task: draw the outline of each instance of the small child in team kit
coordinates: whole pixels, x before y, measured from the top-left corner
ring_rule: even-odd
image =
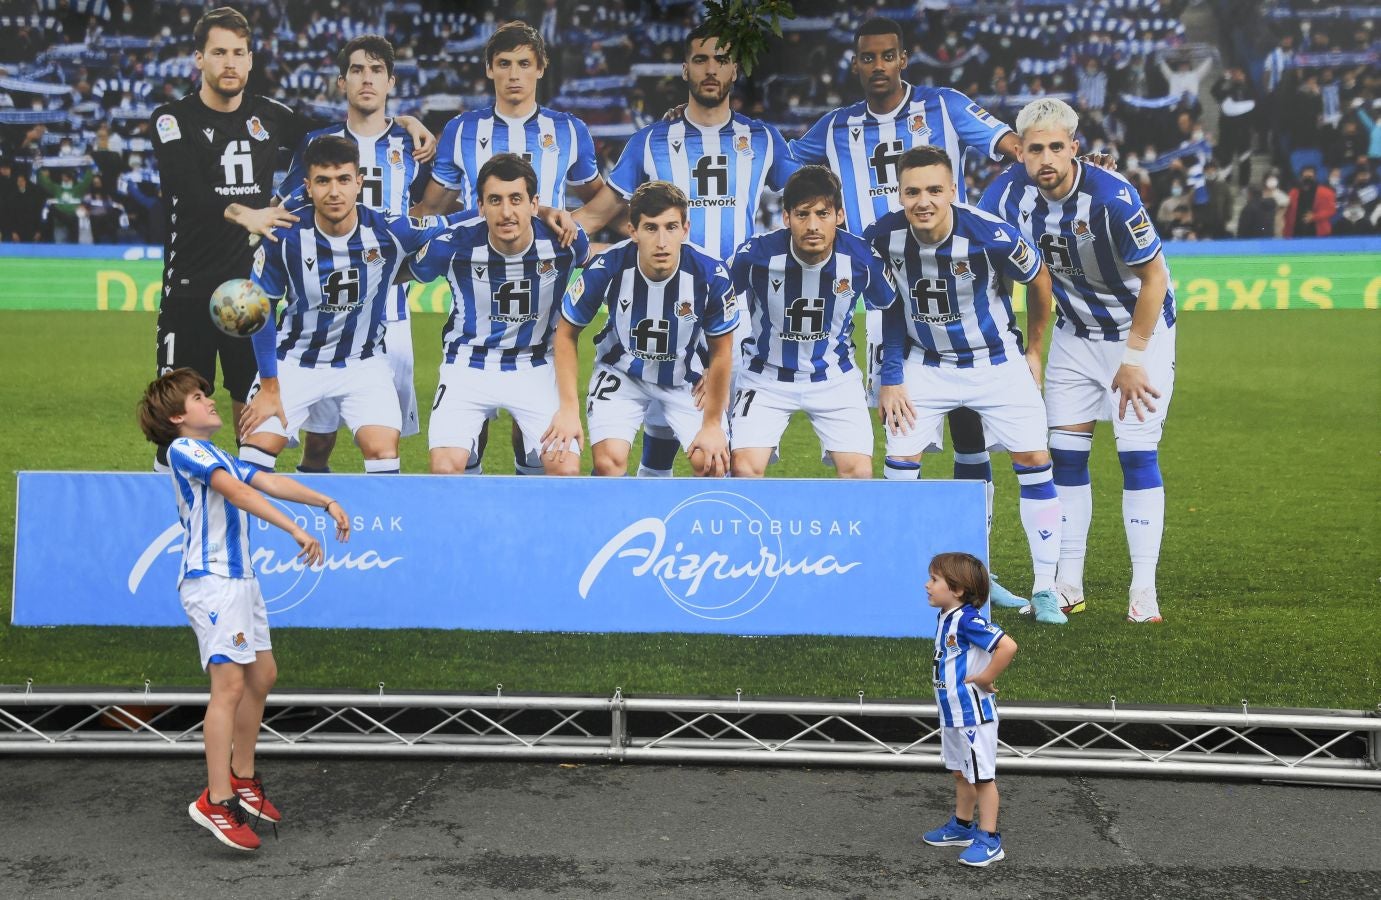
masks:
[[[956,783],[955,813],[947,823],[922,835],[929,846],[965,846],[958,860],[965,865],[984,867],[1005,857],[997,824],[999,797],[995,776],[997,737],[996,679],[1009,666],[1019,647],[997,624],[986,621],[977,610],[989,598],[989,574],[981,561],[968,553],[941,553],[932,558],[926,589],[930,606],[940,609],[935,640],[933,679],[941,728],[942,756]]]
[[[185,367],[164,374],[149,385],[136,410],[140,427],[149,441],[166,446],[179,516],[184,532],[179,587],[180,599],[197,637],[203,669],[210,674],[211,690],[203,726],[208,786],[187,809],[192,819],[212,832],[223,844],[239,850],[257,850],[260,840],[247,824],[246,814],[276,824],[282,816],[267,798],[255,769],[254,754],[265,702],[278,673],[269,638],[266,607],[251,564],[250,514],[284,530],[302,547],[297,558],[312,567],[323,563],[322,545],[263,495],[320,507],[334,519],[338,541],[348,540],[351,523],[339,503],[284,476],[263,472],[216,447],[210,440],[223,424],[205,378]]]

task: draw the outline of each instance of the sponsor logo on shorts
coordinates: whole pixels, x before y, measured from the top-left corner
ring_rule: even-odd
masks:
[[[248,643],[243,632],[237,632],[232,639],[232,643],[235,648],[241,650],[248,649]]]

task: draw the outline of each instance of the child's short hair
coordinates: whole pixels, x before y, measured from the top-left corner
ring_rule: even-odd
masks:
[[[213,391],[208,381],[195,370],[186,367],[173,370],[162,375],[149,384],[137,407],[137,416],[140,427],[147,440],[159,445],[167,445],[180,436],[180,428],[171,421],[171,417],[185,414],[187,398],[198,389],[208,395]]]
[[[942,578],[956,594],[960,595],[966,604],[977,607],[987,602],[990,591],[990,578],[984,563],[973,555],[962,552],[948,552],[937,554],[929,563],[929,572]]]

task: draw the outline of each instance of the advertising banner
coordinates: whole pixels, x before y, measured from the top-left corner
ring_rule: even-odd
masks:
[[[937,552],[961,549],[987,560],[985,497],[982,482],[921,481],[910,483],[790,479],[633,479],[336,475],[302,479],[339,499],[354,521],[349,543],[335,542],[331,520],[319,510],[273,500],[325,546],[326,565],[312,570],[295,559],[297,546],[284,531],[252,520],[253,563],[274,626],[460,629],[530,631],[933,636],[935,617],[924,592],[927,562]],[[182,538],[169,477],[154,474],[20,472],[18,488],[13,624],[20,625],[185,625],[177,590]]]
[[[1182,310],[1381,309],[1381,240],[1370,238],[1329,238],[1325,239],[1220,241],[1165,244],[1178,305]],[[162,271],[161,247],[74,246],[0,245],[0,310],[33,309],[37,310],[156,311]],[[448,283],[444,280],[409,286],[410,308],[415,312],[449,312],[451,300]]]

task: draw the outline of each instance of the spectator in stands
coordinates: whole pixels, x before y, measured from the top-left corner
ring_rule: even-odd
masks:
[[[1368,138],[1362,131],[1359,120],[1355,114],[1350,114],[1341,121],[1337,130],[1330,129],[1327,134],[1327,140],[1323,148],[1323,157],[1326,165],[1351,167],[1359,157],[1365,157],[1368,150]]]
[[[128,220],[123,206],[117,202],[106,187],[102,176],[94,175],[77,211],[79,223],[83,217],[90,230],[90,240],[82,240],[81,243],[117,243],[122,227],[128,227]]]
[[[1242,67],[1231,67],[1211,90],[1220,107],[1219,129],[1220,137],[1217,152],[1219,161],[1237,174],[1239,186],[1246,186],[1250,180],[1250,162],[1257,117],[1255,91]]]
[[[1204,166],[1204,197],[1196,200],[1193,210],[1194,229],[1199,237],[1205,239],[1221,239],[1229,237],[1227,226],[1231,220],[1234,204],[1231,190],[1224,181],[1222,172],[1216,160],[1210,157]]]
[[[95,169],[85,170],[79,178],[71,168],[62,168],[55,177],[48,169],[40,169],[38,176],[38,184],[48,196],[47,213],[55,242],[63,243],[76,240],[78,235],[77,208],[95,176]]]
[[[1287,140],[1285,147],[1286,157],[1293,150],[1320,146],[1319,131],[1322,125],[1323,105],[1317,73],[1306,71],[1302,81],[1288,99],[1284,119],[1283,137]]]
[[[1261,187],[1256,185],[1249,185],[1247,189],[1247,199],[1238,218],[1237,231],[1237,238],[1269,238],[1275,236],[1275,223],[1276,205],[1274,200],[1265,196]]]
[[[1177,175],[1171,183],[1167,193],[1157,209],[1155,225],[1158,231],[1163,235],[1175,240],[1184,240],[1193,226],[1192,198],[1184,178]]]
[[[1284,236],[1284,228],[1285,214],[1289,204],[1289,195],[1281,189],[1278,172],[1273,170],[1263,181],[1263,195],[1272,202],[1275,209],[1275,220],[1273,226],[1273,236]]]
[[[29,243],[40,242],[43,238],[43,212],[47,197],[38,186],[32,183],[27,173],[17,170],[14,181],[14,189],[0,209],[5,241]]]
[[[1102,110],[1106,104],[1108,79],[1096,59],[1088,58],[1078,77],[1077,101],[1082,112],[1093,112]]]
[[[1336,196],[1334,190],[1326,184],[1319,184],[1315,167],[1306,166],[1301,171],[1298,185],[1290,191],[1282,235],[1286,237],[1300,237],[1329,236],[1332,232],[1332,220],[1337,211]]]
[[[1369,142],[1367,154],[1373,165],[1381,165],[1381,97],[1371,101],[1371,109],[1369,113],[1365,104],[1358,106],[1356,114],[1358,120],[1368,133],[1369,137]]]

